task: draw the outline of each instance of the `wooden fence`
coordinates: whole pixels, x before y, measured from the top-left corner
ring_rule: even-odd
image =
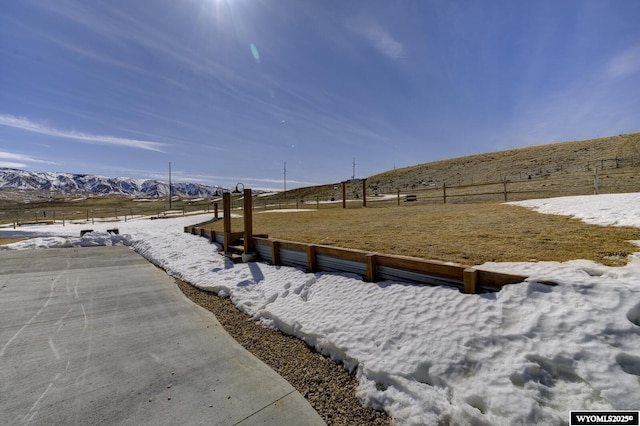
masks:
[[[434,261],[411,257],[383,254],[358,250],[272,239],[262,235],[252,235],[251,238],[257,260],[279,265],[298,267],[310,272],[345,272],[359,275],[369,282],[388,280],[434,285],[444,285],[457,287],[466,293],[493,292],[500,290],[504,285],[521,283],[528,277],[487,271],[459,264]],[[197,226],[186,226],[184,232],[204,237],[226,248],[247,237],[244,232],[218,232]]]

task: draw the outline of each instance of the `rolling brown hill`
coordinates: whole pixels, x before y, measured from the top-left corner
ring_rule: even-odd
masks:
[[[530,183],[540,182],[540,187],[557,186],[558,190],[548,196],[565,195],[558,181],[566,182],[566,195],[577,193],[593,191],[593,178],[596,168],[604,177],[614,178],[619,188],[618,192],[640,191],[640,132],[594,139],[548,144],[455,158],[386,171],[367,178],[367,194],[382,193],[410,192],[443,187],[470,186],[479,184],[500,183],[504,181]],[[289,190],[286,195],[286,200],[341,199],[341,185],[328,184]],[[347,198],[354,198],[361,191],[362,183],[350,183],[347,190]],[[271,199],[283,198],[281,194]]]

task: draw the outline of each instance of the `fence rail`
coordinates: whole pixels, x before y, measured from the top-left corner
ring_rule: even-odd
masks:
[[[499,291],[504,285],[522,283],[528,277],[483,270],[455,263],[448,263],[405,256],[390,255],[353,249],[303,243],[269,238],[265,236],[253,235],[252,239],[257,259],[271,264],[298,267],[310,272],[345,272],[360,275],[367,281],[372,282],[387,280],[433,285],[444,285],[457,287],[466,293],[491,292]],[[233,244],[242,238],[242,232],[228,233],[229,241],[225,241],[225,233],[194,226],[186,226],[184,232],[208,238],[212,242],[225,246]]]

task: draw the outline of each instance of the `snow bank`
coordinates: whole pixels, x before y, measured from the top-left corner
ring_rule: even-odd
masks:
[[[447,423],[458,424],[567,424],[570,409],[638,409],[640,405],[640,257],[634,254],[626,267],[608,267],[588,261],[521,263],[486,263],[482,268],[530,276],[527,283],[507,286],[498,294],[462,295],[457,289],[414,285],[396,282],[366,283],[353,274],[307,273],[291,267],[275,267],[259,263],[235,264],[214,253],[216,248],[205,239],[183,233],[183,227],[194,222],[194,217],[119,223],[120,235],[109,235],[105,231],[114,224],[93,226],[96,232],[77,238],[83,225],[32,228],[28,231],[48,235],[0,248],[5,250],[57,246],[125,243],[175,276],[207,290],[229,297],[239,308],[262,323],[296,336],[355,372],[360,382],[358,393],[365,403],[388,411],[396,424],[409,425]],[[638,193],[617,196],[571,197],[553,200],[536,200],[518,203],[529,207],[607,223],[640,225]],[[552,280],[559,283],[555,288],[540,284],[539,280]]]

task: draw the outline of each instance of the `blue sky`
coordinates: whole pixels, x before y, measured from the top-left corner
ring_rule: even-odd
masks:
[[[0,0],[0,167],[143,178],[167,179],[169,161],[176,180],[232,186],[241,181],[246,187],[282,189],[286,162],[287,188],[342,181],[351,177],[354,156],[358,178],[390,169],[454,157],[548,143],[640,131],[640,0],[487,1],[425,0],[408,1],[316,0]]]

